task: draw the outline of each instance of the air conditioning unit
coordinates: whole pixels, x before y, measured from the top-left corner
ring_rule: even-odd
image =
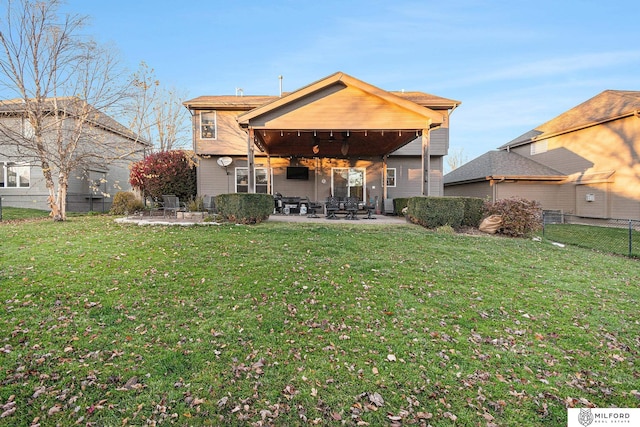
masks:
[[[587,193],[585,199],[588,202],[594,202],[595,200],[595,194],[591,193]]]

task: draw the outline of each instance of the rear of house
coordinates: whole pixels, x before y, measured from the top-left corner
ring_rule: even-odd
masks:
[[[375,204],[378,211],[384,210],[385,202],[400,197],[443,194],[443,157],[447,154],[449,142],[449,115],[460,102],[419,92],[387,92],[342,73],[337,73],[284,96],[204,96],[184,102],[193,115],[193,148],[199,158],[198,177],[198,193],[204,197],[225,193],[255,192],[300,197],[320,202],[331,196],[343,198],[354,197],[366,204]]]

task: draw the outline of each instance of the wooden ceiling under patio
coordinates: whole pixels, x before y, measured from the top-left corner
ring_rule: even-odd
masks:
[[[262,150],[273,156],[346,158],[344,157],[380,157],[398,149],[422,135],[422,130],[335,130],[324,130],[304,131],[261,129],[263,130],[255,130],[255,142]]]

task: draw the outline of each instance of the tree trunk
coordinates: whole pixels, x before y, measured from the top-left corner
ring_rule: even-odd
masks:
[[[66,221],[66,200],[68,188],[68,174],[60,172],[58,184],[57,204],[59,211],[59,218],[54,217],[54,220],[59,221]]]
[[[62,221],[62,215],[59,206],[56,199],[55,185],[52,176],[50,167],[47,161],[43,160],[41,164],[42,169],[45,180],[45,184],[49,195],[47,199],[49,206],[51,210],[50,215],[55,221]]]

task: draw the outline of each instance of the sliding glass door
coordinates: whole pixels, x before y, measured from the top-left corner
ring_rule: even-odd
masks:
[[[348,197],[354,197],[363,202],[365,197],[366,173],[366,169],[362,168],[332,168],[332,195],[339,198],[344,199]]]

